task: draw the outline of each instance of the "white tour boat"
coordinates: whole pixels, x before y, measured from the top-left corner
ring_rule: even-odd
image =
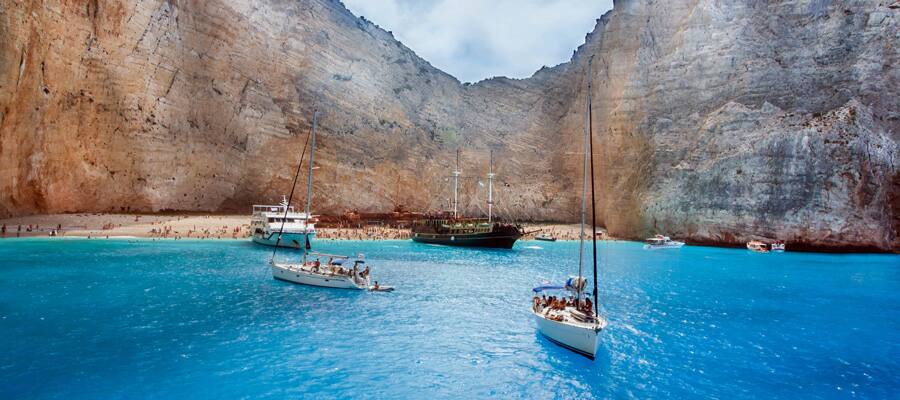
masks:
[[[770,245],[771,252],[772,251],[781,252],[785,251],[785,243],[779,240]]]
[[[315,236],[315,228],[314,221],[307,213],[296,212],[285,197],[280,205],[254,205],[250,227],[253,242],[264,245],[297,248],[307,245]],[[277,240],[280,234],[282,240]]]
[[[646,239],[644,247],[646,249],[658,249],[677,248],[681,248],[686,243],[672,240],[669,236],[657,235]]]
[[[598,335],[609,323],[599,315],[597,269],[597,234],[592,234],[593,252],[593,303],[588,294],[584,292],[587,282],[583,276],[584,259],[585,229],[588,177],[588,169],[590,164],[590,175],[592,216],[597,215],[594,208],[593,149],[591,123],[591,82],[589,73],[586,120],[585,125],[582,197],[581,212],[581,230],[579,252],[579,276],[569,278],[564,286],[543,285],[533,288],[532,313],[540,333],[554,343],[593,359],[598,350]],[[562,290],[568,294],[557,298],[553,296],[548,297],[543,293],[549,290]],[[592,232],[596,232],[596,219],[592,218]]]

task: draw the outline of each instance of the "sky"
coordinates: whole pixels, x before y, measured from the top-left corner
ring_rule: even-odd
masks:
[[[593,29],[597,19],[612,8],[612,0],[343,0],[344,4],[357,16],[363,16],[388,31],[392,31],[395,37],[431,64],[464,82],[475,82],[496,76],[515,78],[527,78],[543,66],[553,66],[569,60],[574,50],[584,42],[585,35]]]

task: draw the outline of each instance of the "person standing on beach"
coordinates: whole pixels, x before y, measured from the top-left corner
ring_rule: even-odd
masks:
[[[0,229],[0,232],[2,232],[2,236],[4,236],[5,238],[7,229],[5,222]]]

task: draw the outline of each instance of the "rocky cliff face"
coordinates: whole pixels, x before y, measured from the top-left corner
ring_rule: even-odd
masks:
[[[618,1],[567,63],[543,69],[525,81],[497,78],[466,86],[431,66],[378,27],[352,15],[338,1],[91,1],[78,2],[36,1],[0,5],[0,46],[0,213],[142,210],[244,210],[251,203],[270,201],[287,192],[315,109],[321,111],[314,201],[319,212],[340,213],[347,209],[388,210],[399,202],[415,209],[439,209],[450,195],[446,179],[456,148],[463,148],[463,203],[470,213],[482,212],[486,195],[478,180],[486,174],[488,149],[495,150],[500,212],[512,218],[571,220],[576,216],[588,59],[592,59],[599,220],[616,236],[639,237],[658,231],[702,242],[738,243],[754,236],[782,238],[800,246],[892,250],[900,249],[900,179],[897,162],[900,121],[900,71],[897,52],[899,5],[890,1]]]

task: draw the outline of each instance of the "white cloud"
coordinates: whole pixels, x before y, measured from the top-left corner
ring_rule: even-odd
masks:
[[[355,15],[361,15],[393,33],[395,37],[433,65],[465,82],[472,82],[495,76],[522,78],[530,76],[543,66],[552,66],[569,60],[574,49],[584,42],[585,35],[594,28],[595,20],[612,7],[612,0],[345,0],[345,4]]]

